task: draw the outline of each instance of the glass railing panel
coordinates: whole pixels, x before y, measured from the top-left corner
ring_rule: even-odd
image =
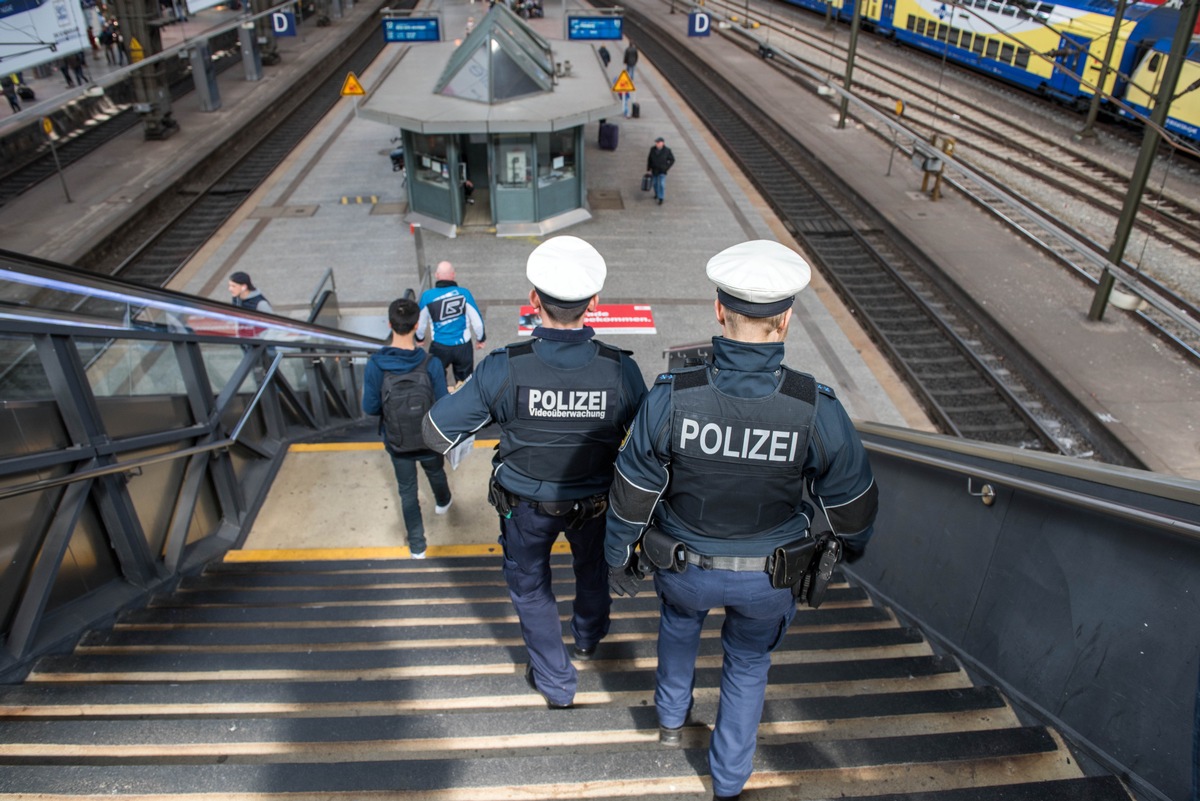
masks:
[[[241,345],[209,342],[200,343],[201,358],[208,376],[210,387],[214,395],[219,395],[232,380],[234,374],[245,356],[246,351]],[[253,370],[237,390],[244,393],[254,393],[258,388],[259,370]]]
[[[335,347],[372,347],[371,343],[351,334],[345,334],[270,315],[260,315],[218,302],[136,285],[40,263],[23,261],[12,254],[0,254],[0,319],[60,323],[125,330],[151,330],[219,336],[268,339],[274,342]]]
[[[170,341],[118,339],[104,339],[79,337],[74,340],[84,364],[89,383],[96,397],[129,397],[151,395],[186,395],[186,388],[177,358],[174,344]]]
[[[0,334],[0,402],[17,400],[44,399],[52,397],[51,388],[41,361],[35,349],[32,336],[21,334]]]

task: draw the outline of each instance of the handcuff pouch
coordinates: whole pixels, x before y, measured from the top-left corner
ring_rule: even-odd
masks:
[[[646,561],[656,569],[674,572],[683,572],[687,566],[686,558],[687,550],[685,545],[666,534],[656,527],[652,525],[644,531],[641,542],[641,551]]]

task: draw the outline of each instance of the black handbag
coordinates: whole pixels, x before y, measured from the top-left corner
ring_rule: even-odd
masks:
[[[644,174],[642,178],[641,187],[642,191],[649,191],[652,186],[652,176],[649,174]]]

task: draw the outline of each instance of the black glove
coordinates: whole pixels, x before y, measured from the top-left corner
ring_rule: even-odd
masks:
[[[638,570],[636,563],[636,559],[632,559],[624,565],[619,567],[609,566],[608,583],[611,592],[616,595],[634,597],[639,592],[639,583],[645,575]]]

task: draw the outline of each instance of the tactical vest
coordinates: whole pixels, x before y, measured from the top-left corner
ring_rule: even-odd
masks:
[[[511,386],[516,396],[516,416],[502,426],[498,457],[501,462],[534,479],[559,484],[575,483],[606,474],[611,476],[622,433],[618,418],[623,383],[619,349],[597,342],[598,352],[589,363],[570,370],[551,368],[534,353],[533,342],[507,347]]]
[[[234,305],[249,310],[256,310],[259,305],[266,299],[262,294],[257,294],[245,299],[237,298],[234,299]]]
[[[777,526],[795,514],[803,495],[803,469],[816,410],[817,386],[812,376],[782,367],[784,377],[774,393],[762,398],[740,398],[726,395],[711,385],[707,366],[675,372],[671,397],[671,480],[664,501],[686,526],[706,536],[747,539]]]

